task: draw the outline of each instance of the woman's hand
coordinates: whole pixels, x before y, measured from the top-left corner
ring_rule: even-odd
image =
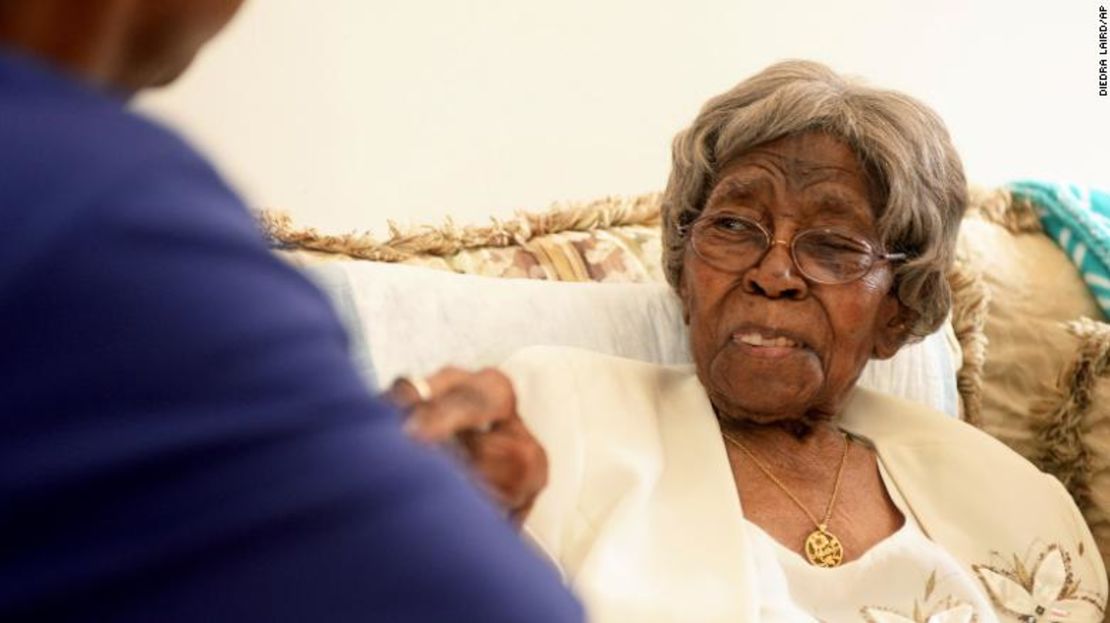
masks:
[[[543,448],[524,425],[516,410],[516,398],[510,380],[500,371],[488,368],[475,373],[448,367],[425,379],[422,397],[413,382],[403,378],[395,381],[386,397],[407,412],[405,430],[413,438],[426,443],[454,445],[494,498],[517,525],[521,525],[547,480],[547,459]]]

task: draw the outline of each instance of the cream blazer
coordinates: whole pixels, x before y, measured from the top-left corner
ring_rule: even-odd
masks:
[[[752,622],[776,619],[761,591],[726,451],[709,401],[691,366],[668,367],[567,348],[541,347],[519,351],[501,367],[513,379],[521,415],[549,454],[550,478],[527,521],[526,531],[555,563],[584,603],[591,620],[605,623],[690,622]],[[1063,487],[995,439],[970,426],[914,403],[857,387],[844,412],[840,427],[872,443],[891,481],[926,534],[966,566],[990,598],[1001,621],[1100,621],[1105,604],[1108,577],[1085,522]],[[925,602],[920,607],[925,619],[931,606]]]

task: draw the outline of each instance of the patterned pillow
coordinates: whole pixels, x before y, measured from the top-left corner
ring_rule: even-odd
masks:
[[[442,227],[421,226],[404,233],[393,226],[389,240],[380,243],[368,235],[328,236],[310,228],[296,229],[286,215],[263,212],[260,216],[264,230],[278,251],[300,267],[346,257],[416,265],[461,273],[497,277],[557,280],[637,283],[664,280],[661,265],[661,239],[659,229],[659,193],[653,193],[627,199],[609,198],[584,204],[555,205],[547,212],[533,214],[525,213],[510,221],[494,220],[491,226],[458,228],[450,220]]]

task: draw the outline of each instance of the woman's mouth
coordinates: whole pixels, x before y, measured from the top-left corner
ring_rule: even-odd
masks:
[[[733,335],[732,340],[746,352],[754,356],[775,358],[787,356],[801,351],[804,347],[801,343],[792,338],[779,334],[768,334],[752,331],[745,331]]]
[[[752,346],[761,347],[796,347],[800,345],[793,340],[784,336],[765,338],[761,335],[757,333],[741,334],[735,337],[738,341]]]

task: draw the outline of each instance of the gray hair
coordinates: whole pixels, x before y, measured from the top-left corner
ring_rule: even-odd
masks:
[[[960,222],[967,205],[967,186],[961,162],[941,119],[921,102],[901,93],[873,88],[843,77],[820,63],[794,60],[777,63],[706,103],[691,126],[679,133],[673,142],[673,166],[662,201],[664,270],[671,286],[679,288],[690,223],[700,214],[721,168],[743,152],[783,137],[814,131],[824,132],[847,143],[858,156],[878,201],[877,226],[881,244],[887,251],[906,253],[909,259],[896,265],[893,289],[900,303],[912,313],[907,336],[916,340],[936,330],[944,322],[951,304],[951,293],[945,275],[953,260]]]

